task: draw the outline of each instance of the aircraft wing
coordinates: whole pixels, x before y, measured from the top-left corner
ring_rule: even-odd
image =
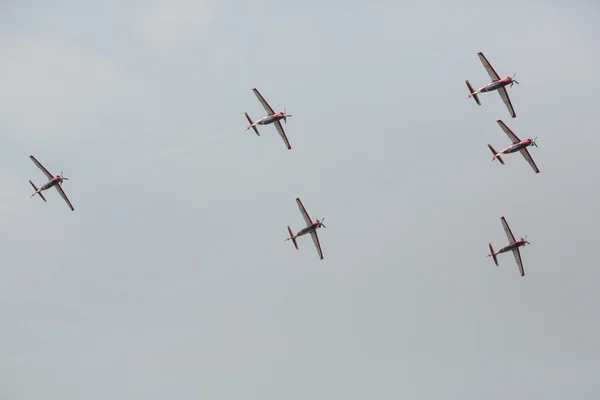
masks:
[[[482,52],[479,52],[478,55],[484,67],[488,73],[492,81],[496,81],[501,80],[499,76],[493,68]]]
[[[502,87],[498,89],[497,90],[499,94],[509,111],[512,117],[512,118],[516,118],[516,115],[513,107],[505,87]]]
[[[74,210],[74,208],[59,183],[54,186],[57,190],[61,196],[65,201],[73,212]]]
[[[312,231],[311,234],[314,244],[318,252],[319,256],[321,260],[323,259],[323,255],[319,240],[316,231]]]
[[[307,226],[309,226],[313,223],[305,209],[300,199],[298,198],[297,197],[296,201],[302,215],[304,219]]]
[[[510,229],[503,215],[501,218],[501,220],[502,224],[508,239],[510,245],[511,244],[516,242],[515,238]]]
[[[501,120],[497,120],[497,122],[509,138],[512,142],[513,144],[521,142],[521,140],[504,124]]]
[[[520,271],[520,273],[522,277],[525,275],[523,266],[519,249],[517,248],[512,251],[515,259]]]
[[[274,110],[271,108],[264,98],[255,87],[253,90],[253,91],[260,102],[268,114],[268,115],[272,115],[275,114]]]
[[[281,121],[275,121],[274,124],[278,132],[282,138],[288,149],[291,149],[291,146],[284,131],[283,127],[280,122]]]
[[[520,150],[520,152],[521,154],[533,169],[536,173],[539,173],[540,172],[534,161],[531,156],[526,147]]]
[[[54,176],[32,155],[30,155],[30,158],[35,164],[45,175],[49,180],[53,178]]]

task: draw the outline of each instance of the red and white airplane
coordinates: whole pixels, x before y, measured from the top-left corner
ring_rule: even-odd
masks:
[[[290,235],[290,237],[284,240],[292,240],[295,247],[298,251],[297,239],[300,236],[310,233],[321,260],[323,259],[323,255],[322,251],[316,230],[321,227],[326,228],[322,222],[324,218],[320,221],[318,219],[313,222],[306,211],[302,203],[299,198],[295,198],[301,213],[307,225],[306,227],[301,230],[295,235],[292,232],[290,226],[287,227]]]
[[[515,73],[512,78],[508,77],[501,79],[500,77],[495,71],[483,54],[479,51],[478,55],[489,75],[492,80],[492,82],[474,91],[468,80],[465,81],[471,94],[466,99],[473,97],[477,104],[481,105],[478,95],[480,93],[490,92],[496,90],[499,94],[509,111],[512,117],[515,118],[516,116],[515,112],[505,87],[510,84],[510,88],[515,83],[520,84],[514,79]]]
[[[31,159],[40,170],[45,174],[49,181],[43,185],[38,189],[30,179],[29,181],[35,191],[30,197],[34,197],[37,193],[46,203],[46,199],[42,193],[42,191],[55,187],[59,193],[68,205],[73,212],[74,208],[65,193],[61,187],[63,180],[67,180],[69,179],[63,176],[63,172],[59,175],[54,176],[40,163],[36,159],[33,155],[29,155]]]
[[[250,124],[245,130],[252,128],[259,137],[260,135],[256,127],[258,125],[263,125],[274,124],[278,132],[282,138],[288,149],[291,149],[291,146],[287,138],[282,125],[281,126],[280,120],[284,120],[285,123],[287,123],[287,117],[292,117],[292,115],[286,113],[285,108],[283,112],[275,113],[274,111],[259,92],[255,87],[253,91],[256,96],[266,111],[268,115],[262,118],[255,122],[254,123],[246,111],[245,115],[248,120]]]
[[[501,120],[497,120],[497,122],[512,142],[512,144],[503,150],[498,153],[489,143],[488,146],[494,155],[491,161],[498,159],[499,162],[504,165],[504,162],[500,155],[505,154],[513,153],[519,151],[521,154],[530,165],[536,173],[539,173],[540,171],[531,156],[527,149],[528,146],[533,146],[538,147],[535,141],[536,141],[537,137],[534,139],[528,138],[530,139],[520,140]]]
[[[492,245],[489,242],[489,247],[491,254],[488,255],[488,257],[492,257],[497,267],[498,266],[497,255],[508,251],[512,251],[520,271],[522,277],[525,275],[520,253],[519,247],[525,246],[525,244],[531,244],[525,239],[522,238],[518,241],[516,241],[514,236],[511,231],[503,215],[501,221],[510,244],[502,248],[498,252],[494,252]]]

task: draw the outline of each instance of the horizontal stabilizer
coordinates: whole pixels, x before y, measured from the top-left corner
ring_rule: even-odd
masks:
[[[254,123],[248,114],[249,113],[245,113],[245,115],[250,124],[250,126],[245,129],[248,130],[251,126],[252,128],[259,137],[260,135],[255,125],[253,125]]]
[[[474,94],[474,91],[471,85],[468,80],[465,81],[468,87],[470,95],[466,98],[473,97],[476,102],[480,107],[481,105],[481,104],[477,94]]]
[[[497,267],[499,265],[497,259],[496,254],[495,254],[492,246],[491,243],[489,243],[490,255],[488,255],[488,257],[492,257],[495,263]]]
[[[491,150],[494,156],[494,158],[492,159],[492,163],[495,159],[498,159],[499,162],[504,165],[505,164],[502,158],[501,157],[489,143],[488,146],[490,150]]]
[[[34,183],[30,180],[29,181],[29,182],[36,192],[38,191],[38,189]],[[46,200],[41,191],[37,193],[42,199],[46,202]]]
[[[287,239],[285,240],[292,240],[293,243],[297,251],[298,249],[298,247],[296,239],[293,234],[292,230],[291,229],[289,225],[287,228],[290,235],[291,236]]]

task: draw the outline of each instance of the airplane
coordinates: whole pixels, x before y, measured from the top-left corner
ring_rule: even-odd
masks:
[[[284,241],[291,240],[298,251],[297,237],[305,235],[310,233],[321,260],[323,259],[323,255],[322,251],[316,230],[321,227],[326,228],[322,221],[325,219],[323,218],[320,220],[312,221],[299,198],[296,198],[296,201],[302,215],[307,225],[306,227],[302,229],[295,235],[292,232],[290,226],[287,227],[290,235],[291,236]]]
[[[492,80],[492,82],[474,91],[468,80],[466,80],[466,83],[470,92],[469,96],[466,99],[473,97],[477,104],[481,105],[478,94],[497,90],[497,91],[511,114],[512,118],[516,118],[515,112],[505,87],[510,84],[510,88],[515,83],[520,84],[514,79],[515,73],[512,78],[508,77],[501,79],[499,75],[495,71],[481,51],[478,55],[484,67]]]
[[[508,154],[513,153],[519,151],[521,154],[530,165],[536,173],[539,173],[540,171],[531,156],[527,149],[528,146],[533,146],[538,147],[536,141],[537,137],[534,139],[529,138],[521,141],[501,120],[497,120],[497,122],[512,142],[512,144],[503,150],[498,153],[489,143],[488,146],[494,155],[491,161],[498,159],[499,162],[504,165],[504,161],[501,157],[501,154]]]
[[[61,186],[64,180],[70,180],[63,176],[63,170],[60,175],[53,176],[33,155],[30,155],[30,158],[41,171],[45,174],[49,181],[43,185],[38,189],[34,183],[30,179],[29,181],[35,191],[30,197],[30,198],[38,194],[46,203],[46,200],[42,192],[53,187],[57,189],[57,190],[61,196],[65,201],[72,211],[74,211],[74,208],[63,190]]]
[[[285,108],[283,112],[275,113],[274,111],[259,92],[255,87],[253,91],[256,96],[266,111],[268,115],[262,118],[255,122],[254,123],[246,111],[245,115],[250,124],[245,130],[252,128],[259,137],[260,135],[256,127],[258,125],[263,125],[274,124],[278,132],[282,138],[288,149],[291,149],[291,146],[289,142],[282,126],[279,120],[284,120],[285,123],[287,123],[287,117],[292,117],[292,115],[286,113]]]
[[[489,247],[491,254],[487,255],[487,257],[492,257],[497,267],[498,266],[497,255],[508,251],[512,251],[515,258],[517,264],[519,268],[521,277],[525,275],[520,253],[519,248],[527,244],[532,245],[526,240],[527,236],[516,241],[514,236],[511,231],[503,215],[501,221],[510,244],[502,248],[498,252],[494,252],[493,248],[491,243],[489,243]]]

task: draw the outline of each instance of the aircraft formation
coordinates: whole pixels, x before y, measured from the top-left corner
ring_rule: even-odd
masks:
[[[245,130],[253,129],[258,136],[260,135],[256,127],[258,125],[265,125],[274,124],[277,130],[284,142],[288,150],[291,150],[291,146],[280,121],[283,120],[286,124],[287,118],[292,116],[285,111],[277,113],[275,112],[256,88],[252,90],[264,108],[268,115],[255,122],[253,122],[250,116],[246,112],[245,115],[250,124]],[[306,234],[310,234],[319,256],[321,260],[324,258],[317,233],[317,229],[325,226],[322,222],[324,219],[312,221],[300,199],[296,198],[297,204],[306,224],[306,226],[294,235],[290,227],[287,227],[290,237],[284,240],[291,240],[298,251],[297,238]]]
[[[473,89],[469,81],[465,80],[470,93],[467,99],[473,98],[478,105],[481,106],[479,94],[493,91],[497,91],[508,110],[512,118],[516,118],[516,114],[506,88],[507,86],[512,87],[514,83],[519,84],[513,77],[500,78],[492,66],[481,51],[478,55],[484,67],[492,80],[492,82],[476,90]],[[537,147],[536,141],[537,137],[534,139],[529,138],[524,140],[519,139],[506,125],[502,120],[496,120],[500,127],[508,137],[512,144],[498,152],[488,143],[488,147],[493,154],[492,162],[498,160],[503,166],[505,162],[500,155],[504,155],[519,152],[532,168],[537,175],[540,171],[526,147],[532,146]],[[497,255],[511,250],[520,272],[521,277],[525,276],[523,264],[519,248],[531,243],[524,239],[516,240],[504,216],[501,216],[501,222],[508,239],[509,244],[495,253],[491,243],[489,243],[490,254],[487,256],[492,258],[497,267],[498,265]]]
[[[467,99],[472,98],[481,107],[480,94],[497,91],[513,119],[517,117],[506,88],[520,83],[512,77],[500,78],[483,53],[479,51],[478,56],[492,81],[486,85],[474,90],[469,81],[465,81],[469,91]],[[247,112],[244,112],[249,124],[244,130],[252,129],[259,136],[258,126],[274,125],[288,150],[292,148],[281,122],[287,123],[287,118],[293,116],[285,110],[281,112],[275,112],[258,90],[254,87],[253,92],[265,110],[267,115],[254,122]],[[504,166],[503,155],[519,152],[536,173],[540,172],[527,148],[531,146],[537,147],[536,140],[530,138],[523,140],[519,139],[503,121],[497,120],[498,124],[511,141],[510,145],[499,152],[489,143],[488,147],[493,154],[492,162],[497,160]],[[310,234],[320,260],[324,258],[317,231],[320,228],[325,228],[323,222],[324,218],[312,220],[306,210],[300,198],[296,198],[296,203],[305,222],[306,226],[295,234],[288,224],[287,228],[289,236],[285,241],[291,240],[298,251],[298,237]],[[510,251],[512,252],[522,277],[526,275],[524,269],[519,248],[531,243],[526,240],[527,236],[516,240],[504,216],[501,216],[501,222],[508,239],[508,245],[495,252],[491,243],[488,244],[490,252],[487,256],[493,259],[494,263],[498,266],[497,255]],[[64,191],[62,187],[63,181],[68,180],[61,171],[61,175],[52,175],[32,154],[30,158],[34,163],[44,174],[48,181],[38,188],[31,180],[29,182],[35,191],[30,197],[37,195],[47,202],[42,192],[54,187],[73,212],[74,208]]]

